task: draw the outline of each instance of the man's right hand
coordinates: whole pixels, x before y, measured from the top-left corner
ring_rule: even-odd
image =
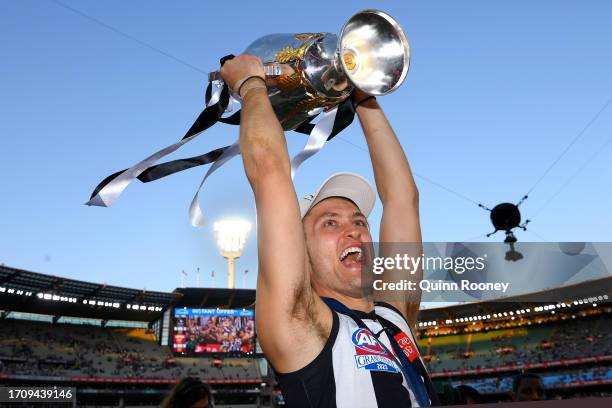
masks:
[[[237,91],[236,86],[240,86],[244,79],[254,76],[258,76],[265,80],[265,73],[263,64],[260,58],[254,55],[246,54],[242,54],[225,62],[219,71],[221,76],[225,82],[232,90]]]

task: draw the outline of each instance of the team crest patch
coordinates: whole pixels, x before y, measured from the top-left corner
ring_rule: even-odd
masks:
[[[388,354],[373,334],[368,330],[364,328],[357,328],[352,335],[352,341],[356,349],[355,361],[358,368],[362,368],[371,371],[381,371],[397,373],[398,369],[390,354]]]

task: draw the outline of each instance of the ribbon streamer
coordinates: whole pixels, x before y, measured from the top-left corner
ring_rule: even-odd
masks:
[[[167,176],[171,174],[206,164],[212,163],[219,159],[225,151],[232,146],[225,146],[220,148],[212,150],[202,155],[192,157],[184,159],[180,159],[167,162],[156,165],[149,168],[137,177],[143,183],[154,181]]]
[[[312,125],[308,123],[301,125],[310,127],[309,137],[304,149],[293,158],[291,162],[291,178],[293,178],[298,167],[306,160],[321,150],[327,141],[346,128],[353,121],[355,112],[349,100],[348,103],[344,103],[325,113],[316,125]],[[203,213],[199,204],[199,195],[204,183],[209,176],[232,158],[240,154],[239,140],[225,149],[219,158],[215,161],[202,180],[191,202],[189,209],[189,217],[191,225],[195,227],[201,227],[205,226]],[[227,119],[237,118],[239,125],[240,110]],[[191,158],[193,164],[203,156]],[[340,117],[337,115],[340,111]],[[190,159],[184,159],[180,162]],[[200,164],[194,164],[192,167]]]
[[[352,103],[344,103],[339,106],[325,113],[316,125],[304,124],[302,126],[307,125],[311,128],[308,140],[303,150],[295,156],[291,162],[291,177],[293,178],[298,167],[306,160],[321,150],[326,142],[348,126],[354,120],[354,111],[352,107]],[[202,180],[191,202],[189,209],[189,219],[192,226],[197,227],[201,227],[205,226],[203,213],[199,204],[199,194],[207,178],[232,158],[240,154],[239,140],[234,143],[233,145],[221,149],[225,149],[219,158],[215,161]],[[230,117],[226,123],[234,124],[232,119],[237,119],[237,124],[239,124],[240,110]],[[195,163],[205,155],[191,158],[192,162]],[[339,112],[341,112],[341,117],[337,117]]]
[[[211,95],[212,83],[209,83],[206,93],[207,106],[184,136],[180,141],[164,148],[141,161],[130,168],[117,172],[109,176],[100,183],[95,189],[86,205],[91,205],[107,207],[113,204],[119,196],[132,181],[162,158],[175,151],[182,146],[192,140],[202,132],[217,122],[221,115],[224,113],[229,101],[229,94],[228,87],[225,85],[216,88],[215,93]]]
[[[158,164],[152,167],[141,174],[138,179],[144,183],[157,180],[183,170],[188,169],[213,162],[230,146],[226,146],[209,152],[205,154]],[[333,124],[333,129],[327,140],[330,140],[352,123],[355,112],[349,99],[340,104]],[[313,117],[293,130],[300,133],[310,135],[316,126],[310,122],[316,117]],[[232,125],[239,125],[241,112],[240,110],[230,116],[225,118],[219,118],[219,122]]]
[[[338,105],[338,111],[331,135],[329,136],[328,141],[330,140],[347,127],[352,123],[354,119],[355,113],[351,99],[347,99]],[[315,126],[309,122],[304,123],[295,129],[294,131],[304,134],[310,134]]]
[[[202,211],[199,204],[199,194],[206,179],[228,161],[232,158],[240,154],[239,140],[227,148],[208,170],[201,182],[191,202],[189,210],[189,217],[191,225],[195,227],[202,227],[205,225]]]
[[[203,178],[190,204],[189,213],[190,224],[197,228],[204,225],[203,213],[199,204],[199,194],[207,178],[232,158],[240,154],[240,149],[238,141],[231,145],[212,150],[202,155],[155,164],[160,159],[173,152],[194,138],[217,122],[233,125],[240,125],[240,110],[227,117],[221,117],[225,113],[231,111],[228,105],[231,100],[228,87],[220,81],[214,81],[209,83],[205,93],[206,107],[181,140],[157,152],[131,167],[112,174],[103,180],[95,189],[86,205],[92,205],[108,207],[112,205],[129,184],[136,178],[144,183],[153,181],[184,170],[206,164],[213,163]],[[325,113],[316,125],[309,123],[314,117],[293,130],[310,135],[303,150],[294,157],[291,162],[291,177],[293,178],[299,166],[306,160],[321,150],[327,142],[353,122],[355,113],[351,102],[347,99],[338,106]],[[214,94],[212,88],[214,82],[215,88]]]
[[[324,113],[323,116],[311,131],[306,144],[302,151],[297,154],[291,161],[291,178],[293,179],[298,167],[306,160],[321,150],[331,135],[339,107],[335,107],[329,111]]]

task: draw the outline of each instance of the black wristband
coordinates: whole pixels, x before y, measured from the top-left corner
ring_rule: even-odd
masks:
[[[222,67],[226,61],[230,60],[236,57],[232,54],[228,54],[220,59],[220,66]]]
[[[241,90],[244,85],[250,80],[254,78],[257,78],[261,80],[265,85],[266,83],[265,79],[260,76],[255,75],[253,76],[247,77],[246,79],[242,81],[242,83],[238,89],[237,92],[238,95],[241,96]]]
[[[353,107],[355,111],[360,105],[369,100],[373,100],[372,99],[376,100],[376,97],[372,95],[371,95],[364,98],[358,102],[353,104]]]

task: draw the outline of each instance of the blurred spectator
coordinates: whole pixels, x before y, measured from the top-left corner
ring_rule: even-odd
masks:
[[[512,399],[514,402],[521,401],[540,401],[545,399],[545,388],[542,379],[539,375],[531,373],[525,373],[515,377],[513,383],[513,394]]]
[[[188,377],[179,381],[166,397],[161,404],[161,408],[212,408],[212,394],[209,386],[197,378]]]
[[[458,404],[463,405],[467,405],[478,404],[482,402],[482,398],[479,392],[474,388],[470,386],[466,385],[461,385],[455,388],[458,395]]]

